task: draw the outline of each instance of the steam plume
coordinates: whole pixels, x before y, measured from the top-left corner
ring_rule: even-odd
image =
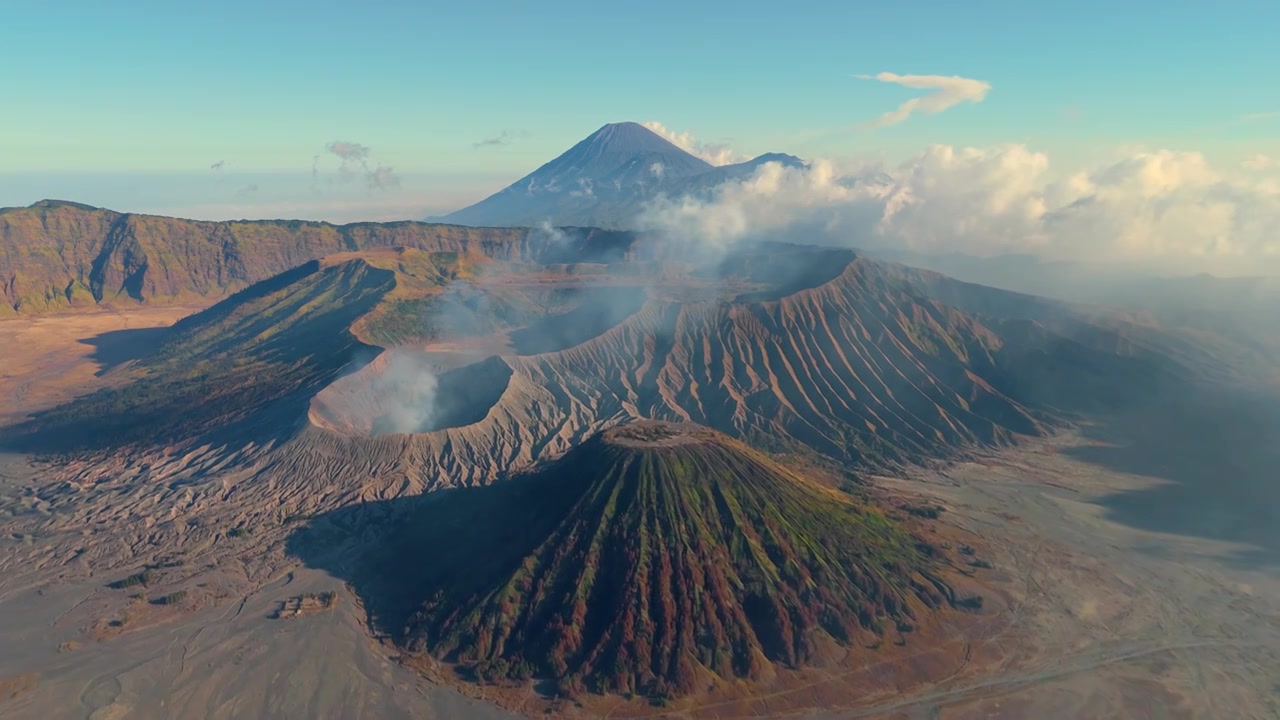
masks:
[[[432,368],[423,357],[407,352],[394,352],[383,372],[374,379],[371,389],[377,405],[386,410],[380,421],[380,432],[395,433],[409,433],[420,432],[428,428],[436,414],[437,378]]]

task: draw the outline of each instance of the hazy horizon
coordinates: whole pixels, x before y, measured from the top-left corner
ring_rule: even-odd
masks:
[[[0,206],[22,206],[45,197],[192,219],[291,218],[339,222],[417,219],[465,207],[535,170],[605,123],[636,120],[713,165],[780,151],[820,164],[825,175],[766,176],[723,190],[713,207],[683,208],[657,223],[719,234],[738,203],[774,231],[838,216],[844,243],[860,244],[859,234],[917,252],[1019,253],[1207,269],[1272,265],[1280,249],[1280,100],[1259,93],[1280,56],[1263,29],[1280,20],[1276,7],[1252,2],[1220,7],[1077,3],[1067,12],[1050,7],[852,6],[822,2],[778,16],[722,2],[602,9],[574,1],[546,8],[510,2],[501,9],[383,6],[354,14],[339,3],[321,3],[300,14],[287,4],[264,7],[237,0],[230,7],[175,10],[149,2],[106,8],[79,1],[66,17],[16,8],[0,38],[27,70],[11,79],[9,112],[0,141]],[[881,198],[879,226],[866,226],[872,210],[831,183],[845,168],[878,167],[893,176],[895,189]],[[673,50],[652,52],[654,36]]]

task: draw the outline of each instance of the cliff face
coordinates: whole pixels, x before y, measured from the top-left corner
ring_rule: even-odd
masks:
[[[609,245],[627,241],[629,234],[570,229],[565,237],[521,228],[475,228],[414,222],[336,225],[320,222],[290,221],[245,221],[209,222],[120,213],[68,202],[42,201],[25,208],[0,209],[0,314],[48,312],[98,304],[210,302],[308,261],[339,252],[394,246],[485,255],[497,259],[554,259],[556,253],[567,253],[587,242]]]

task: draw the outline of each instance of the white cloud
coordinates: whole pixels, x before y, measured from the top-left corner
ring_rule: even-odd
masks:
[[[986,254],[1029,252],[1052,258],[1116,262],[1197,271],[1257,257],[1280,262],[1280,182],[1270,178],[1230,177],[1214,169],[1200,153],[1163,150],[1139,152],[1108,165],[1049,177],[1050,159],[1044,154],[1016,144],[983,149],[934,146],[895,168],[865,167],[851,175],[839,174],[831,162],[815,161],[807,171],[768,164],[750,178],[721,185],[708,202],[691,199],[663,199],[649,206],[641,220],[644,226],[722,246],[745,238],[769,238],[865,247],[898,247],[917,251]]]
[[[741,155],[725,144],[708,143],[695,139],[689,132],[677,133],[657,121],[652,120],[641,123],[643,126],[685,151],[715,166],[721,166],[741,162],[751,158]]]
[[[893,125],[904,121],[914,113],[936,114],[963,102],[978,103],[984,100],[991,87],[987,82],[956,76],[918,75],[899,75],[888,71],[873,75],[858,75],[857,78],[895,84],[914,89],[933,90],[930,94],[908,100],[894,110],[886,113],[866,126],[873,129]]]
[[[1276,167],[1280,167],[1280,164],[1275,159],[1263,154],[1258,154],[1243,161],[1242,165],[1245,169],[1255,171],[1264,171]]]
[[[569,192],[570,197],[579,197],[590,198],[594,197],[594,189],[592,180],[589,178],[578,178],[577,183],[580,188]]]

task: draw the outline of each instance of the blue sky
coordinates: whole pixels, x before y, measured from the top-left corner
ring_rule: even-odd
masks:
[[[372,162],[394,167],[404,181],[393,195],[344,198],[392,215],[417,203],[443,210],[513,181],[606,122],[649,119],[750,154],[779,150],[808,157],[874,154],[901,159],[932,143],[981,146],[1020,141],[1054,156],[1092,160],[1120,147],[1138,145],[1200,151],[1229,163],[1280,149],[1280,42],[1280,4],[1273,2],[941,2],[689,2],[605,3],[562,0],[448,3],[223,0],[217,3],[55,1],[9,4],[0,25],[0,62],[7,91],[0,113],[0,207],[73,191],[77,200],[152,211],[268,202],[306,207],[314,156],[326,174],[339,162],[323,148],[336,139],[368,145]],[[922,92],[853,77],[881,72],[971,77],[992,86],[985,99],[871,131],[859,127]],[[473,144],[507,130],[517,136],[508,144],[477,149]],[[214,180],[209,166],[225,162]]]

